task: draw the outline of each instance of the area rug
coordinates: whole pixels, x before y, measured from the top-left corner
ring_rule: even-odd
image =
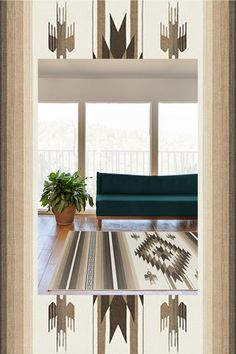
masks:
[[[134,290],[197,290],[198,274],[197,254],[198,250],[197,234],[193,232],[158,232],[154,231],[148,232],[106,232],[98,231],[94,232],[80,231],[72,231],[68,234],[61,257],[48,291],[65,290]]]

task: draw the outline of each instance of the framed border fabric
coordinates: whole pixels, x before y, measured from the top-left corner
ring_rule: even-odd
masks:
[[[1,274],[0,281],[1,288],[0,297],[1,334],[0,343],[1,354],[33,354],[33,295],[33,242],[34,226],[33,180],[35,176],[33,165],[33,104],[32,95],[33,85],[32,62],[33,53],[32,40],[32,1],[0,1],[0,79],[1,83],[0,98],[1,119],[0,123],[1,137],[0,141],[1,157],[0,183],[1,188],[0,229]],[[200,183],[201,198],[200,209],[200,233],[204,240],[203,255],[204,311],[204,354],[231,354],[235,352],[235,219],[235,79],[235,1],[209,1],[205,0],[204,5],[204,23],[203,122],[202,126],[203,140],[203,148],[200,160],[202,168]]]
[[[0,353],[17,353],[25,354],[33,352],[32,341],[33,305],[33,260],[32,256],[33,244],[33,196],[32,192],[33,180],[33,164],[32,160],[33,152],[32,142],[33,138],[32,103],[32,43],[31,39],[32,29],[32,3],[28,1],[0,1],[0,76],[1,80],[0,99],[0,114],[1,118],[0,125],[1,136],[0,140],[1,150],[1,171],[0,175],[1,189],[0,226],[1,233],[0,240],[1,253],[0,258],[1,265],[0,320],[1,326]]]
[[[235,36],[236,7],[234,1],[205,1],[204,9],[204,98],[203,133],[204,137],[203,172],[203,228],[204,246],[203,255],[204,263],[203,267],[204,295],[204,353],[231,353],[235,352],[235,242],[235,121]]]

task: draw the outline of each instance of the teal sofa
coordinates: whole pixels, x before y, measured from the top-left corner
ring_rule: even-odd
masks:
[[[96,213],[99,225],[101,228],[102,219],[113,219],[111,218],[127,219],[172,218],[196,218],[198,206],[198,174],[193,174],[158,176],[146,176],[122,174],[103,173],[97,172],[97,185],[96,208]]]

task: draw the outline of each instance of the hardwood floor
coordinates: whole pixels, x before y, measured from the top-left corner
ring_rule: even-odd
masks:
[[[82,215],[76,216],[73,224],[66,226],[58,226],[56,223],[53,215],[39,215],[38,218],[38,292],[41,294],[48,294],[47,290],[62,251],[67,235],[70,230],[74,230],[93,231],[98,230],[98,227],[95,215]],[[107,220],[103,222],[102,230],[117,230],[150,231],[154,230],[163,231],[197,231],[197,220],[121,220]]]

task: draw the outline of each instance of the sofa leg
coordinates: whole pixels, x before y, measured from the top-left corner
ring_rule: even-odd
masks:
[[[98,228],[101,229],[102,225],[102,219],[97,219],[98,221]]]

